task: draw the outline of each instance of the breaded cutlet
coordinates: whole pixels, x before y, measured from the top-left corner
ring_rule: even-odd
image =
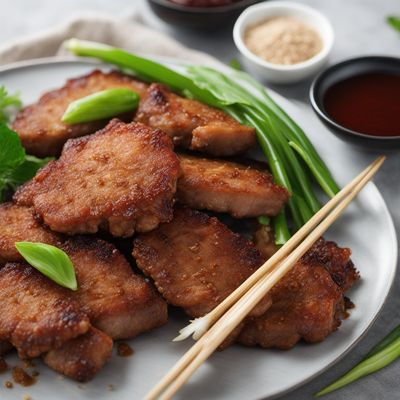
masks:
[[[272,347],[286,350],[295,346],[298,341],[303,340],[310,343],[320,342],[339,327],[345,315],[346,307],[344,295],[345,291],[358,280],[359,276],[350,258],[351,251],[346,248],[339,248],[336,243],[319,239],[313,246],[287,274],[271,289],[272,305],[263,315],[246,323],[239,336],[238,341],[248,346],[257,345],[266,348]]]
[[[46,243],[46,244],[57,245],[62,241],[62,237],[58,234],[49,230],[47,227],[43,226],[35,216],[33,208],[21,206],[8,202],[0,205],[0,266],[6,262],[11,261],[19,261],[24,259],[17,250],[15,246],[16,242],[24,241]]]
[[[228,213],[237,218],[250,217],[255,217],[263,215],[274,216],[278,214],[288,200],[290,195],[285,188],[276,184],[268,171],[259,169],[229,161],[203,158],[182,154],[178,154],[182,173],[178,181],[177,192],[176,196],[179,202],[195,209]]]
[[[224,112],[195,100],[184,98],[174,93],[162,84],[154,83],[149,86],[140,103],[135,117],[136,121],[144,123],[152,127],[161,129],[171,138],[176,146],[184,148],[203,152],[215,156],[230,156],[245,152],[256,144],[255,128],[241,124]]]
[[[134,242],[133,254],[140,269],[147,275],[153,279],[157,288],[168,303],[182,308],[192,317],[201,317],[213,309],[220,303],[258,268],[263,264],[262,256],[251,242],[230,230],[215,217],[210,217],[204,213],[186,208],[176,207],[174,214],[174,219],[169,223],[162,224],[159,228],[151,232],[138,235]],[[268,294],[251,312],[250,316],[262,314],[272,303]]]
[[[180,172],[179,161],[172,149],[171,140],[162,132],[138,123],[126,124],[114,118],[103,130],[91,135],[68,141],[59,159],[52,161],[39,171],[35,177],[17,190],[13,197],[18,205],[33,206],[35,211],[50,229],[71,235],[82,233],[96,233],[99,229],[108,230],[113,236],[126,237],[132,236],[135,231],[140,232],[152,230],[161,222],[170,221],[173,213],[173,198],[175,194],[177,180]]]
[[[78,99],[102,90],[114,88],[126,88],[131,89],[141,95],[145,94],[148,85],[118,71],[106,72],[96,70],[88,74],[74,79],[69,79],[63,87],[45,93],[37,102],[22,109],[17,115],[12,127],[18,134],[24,147],[28,153],[39,157],[58,156],[61,152],[63,146],[68,139],[82,136],[93,133],[107,125],[108,119],[76,124],[64,124],[61,119],[69,104]],[[124,117],[128,123],[132,118],[134,113],[127,113]]]
[[[166,303],[151,284],[146,279],[134,272],[124,256],[111,244],[99,239],[88,237],[74,237],[65,242],[61,247],[69,256],[74,266],[78,284],[78,290],[72,294],[89,318],[92,325],[101,330],[114,339],[122,339],[133,338],[139,334],[156,328],[166,323],[168,318]]]
[[[43,356],[43,360],[50,368],[71,378],[80,382],[85,382],[91,380],[96,374],[110,359],[112,355],[113,343],[112,339],[103,332],[95,328],[91,327],[88,332],[83,335],[69,341],[57,348],[50,351]]]
[[[58,347],[69,340],[86,333],[90,327],[89,319],[82,310],[78,302],[74,299],[70,290],[62,287],[50,280],[28,264],[20,262],[6,264],[0,271],[0,302],[2,309],[0,316],[0,340],[8,340],[16,347],[21,358],[35,357],[54,348]]]

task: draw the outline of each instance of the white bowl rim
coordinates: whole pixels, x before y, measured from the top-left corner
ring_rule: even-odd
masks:
[[[312,7],[298,3],[287,1],[274,1],[266,2],[266,1],[247,8],[241,13],[236,22],[233,29],[233,36],[235,44],[241,53],[255,63],[265,68],[277,71],[300,71],[305,69],[318,63],[328,56],[333,46],[334,40],[334,33],[332,25],[326,16]],[[309,14],[312,18],[320,20],[327,29],[328,35],[327,39],[323,39],[323,47],[316,55],[307,60],[291,65],[283,65],[268,62],[259,57],[248,48],[244,41],[241,33],[242,27],[246,25],[249,16],[257,12],[266,11],[284,8],[295,12],[300,10]],[[268,12],[263,16],[268,17]]]

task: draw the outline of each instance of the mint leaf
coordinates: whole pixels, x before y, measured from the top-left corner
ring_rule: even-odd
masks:
[[[3,201],[7,190],[11,189],[15,190],[20,185],[30,179],[36,174],[37,170],[46,164],[50,159],[40,159],[33,156],[26,155],[20,140],[16,132],[12,130],[4,123],[0,123],[0,201]]]
[[[8,92],[4,86],[0,86],[0,122],[8,122],[12,113],[20,108],[22,104],[18,94],[10,95],[9,96]]]
[[[392,16],[388,16],[387,19],[388,24],[394,28],[396,30],[400,32],[400,18],[398,17]]]
[[[12,131],[5,123],[0,123],[0,174],[10,170],[22,164],[25,159],[25,151],[21,144],[20,140],[16,132]]]
[[[27,155],[22,164],[17,167],[9,174],[8,181],[8,185],[14,190],[19,186],[31,179],[35,176],[37,171],[44,166],[54,158],[50,158],[52,157],[41,159],[33,156]]]

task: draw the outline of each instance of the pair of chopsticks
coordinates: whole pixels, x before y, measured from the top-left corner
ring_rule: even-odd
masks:
[[[192,375],[240,323],[268,292],[296,263],[325,232],[330,226],[342,213],[357,195],[376,173],[385,160],[385,156],[380,156],[369,166],[348,184],[338,193],[317,213],[278,251],[210,313],[205,316],[209,329],[199,337],[194,336],[198,340],[153,389],[146,396],[146,400],[160,399],[164,400],[171,399],[174,395],[187,381]]]

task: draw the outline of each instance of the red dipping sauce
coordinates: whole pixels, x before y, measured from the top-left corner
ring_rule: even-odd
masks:
[[[360,133],[376,136],[400,136],[400,74],[378,73],[367,73],[348,78],[333,85],[325,91],[324,102],[324,106],[327,113],[333,120],[344,127]]]

